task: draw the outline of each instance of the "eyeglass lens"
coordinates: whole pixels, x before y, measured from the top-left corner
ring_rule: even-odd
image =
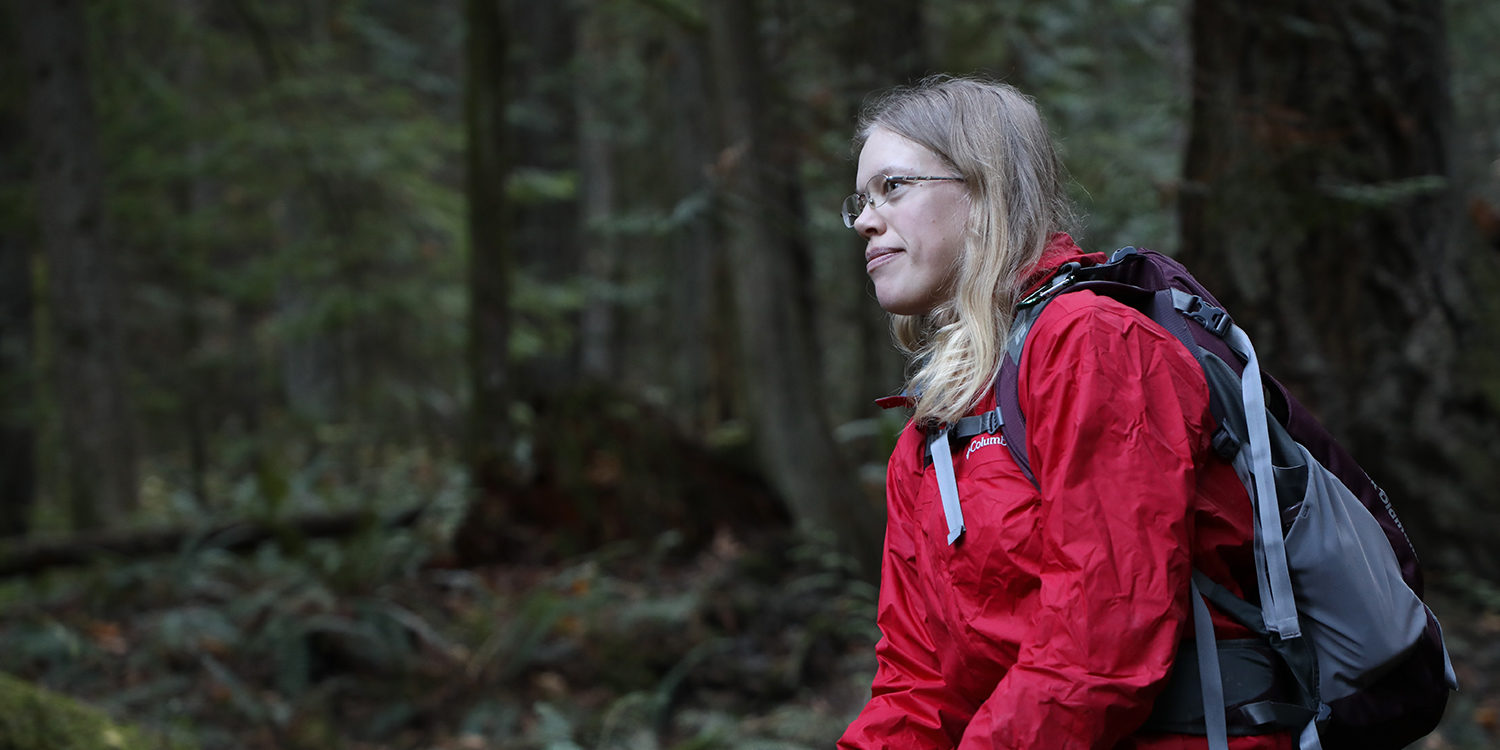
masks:
[[[846,227],[853,228],[856,220],[863,211],[866,205],[880,206],[884,201],[889,178],[887,175],[876,175],[867,183],[865,192],[851,194],[844,199],[841,212]]]

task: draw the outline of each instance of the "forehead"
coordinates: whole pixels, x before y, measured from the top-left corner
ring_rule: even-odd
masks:
[[[881,174],[929,174],[944,168],[943,161],[936,153],[917,143],[884,128],[875,128],[861,149],[856,177],[856,185],[864,185],[875,176]]]

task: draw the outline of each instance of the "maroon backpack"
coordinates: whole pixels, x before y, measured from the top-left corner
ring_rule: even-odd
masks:
[[[1457,687],[1437,619],[1420,600],[1423,584],[1417,556],[1387,496],[1310,413],[1274,379],[1260,372],[1250,341],[1213,296],[1181,264],[1155,251],[1126,247],[1102,265],[1065,264],[1037,291],[1020,302],[996,387],[996,410],[948,426],[950,444],[959,449],[977,434],[1001,432],[1021,472],[1036,485],[1027,455],[1026,420],[1018,396],[1020,362],[1030,328],[1055,296],[1085,290],[1115,299],[1145,314],[1179,340],[1203,367],[1218,428],[1212,440],[1216,454],[1235,465],[1256,508],[1256,549],[1260,602],[1246,602],[1194,571],[1194,640],[1184,640],[1171,676],[1145,729],[1207,735],[1212,748],[1228,747],[1225,736],[1290,731],[1301,734],[1301,748],[1401,748],[1431,731],[1441,718],[1450,690]],[[1253,642],[1214,641],[1205,598],[1261,636]],[[1275,497],[1276,503],[1258,503],[1257,497]]]

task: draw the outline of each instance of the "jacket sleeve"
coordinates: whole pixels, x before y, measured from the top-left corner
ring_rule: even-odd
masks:
[[[841,750],[874,750],[878,748],[954,748],[961,727],[953,724],[969,712],[947,705],[953,698],[940,673],[937,650],[926,625],[925,605],[917,595],[916,547],[920,533],[911,512],[918,478],[902,460],[916,455],[919,433],[909,426],[893,453],[887,476],[888,514],[876,619],[883,635],[876,646],[877,668],[869,701],[836,745]]]
[[[1195,461],[1206,448],[1207,390],[1198,365],[1175,339],[1139,313],[1111,300],[1080,292],[1056,299],[1031,332],[1021,373],[1020,404],[1027,417],[1028,451],[1042,499],[1039,604],[1029,632],[1019,645],[1018,659],[969,723],[960,748],[1112,748],[1144,722],[1167,674],[1186,620],[1190,561],[1188,515],[1195,492]]]

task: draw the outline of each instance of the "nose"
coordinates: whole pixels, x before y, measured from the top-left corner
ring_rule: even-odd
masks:
[[[883,222],[879,214],[871,203],[866,203],[855,220],[853,229],[862,237],[868,238],[878,235],[883,229]]]

